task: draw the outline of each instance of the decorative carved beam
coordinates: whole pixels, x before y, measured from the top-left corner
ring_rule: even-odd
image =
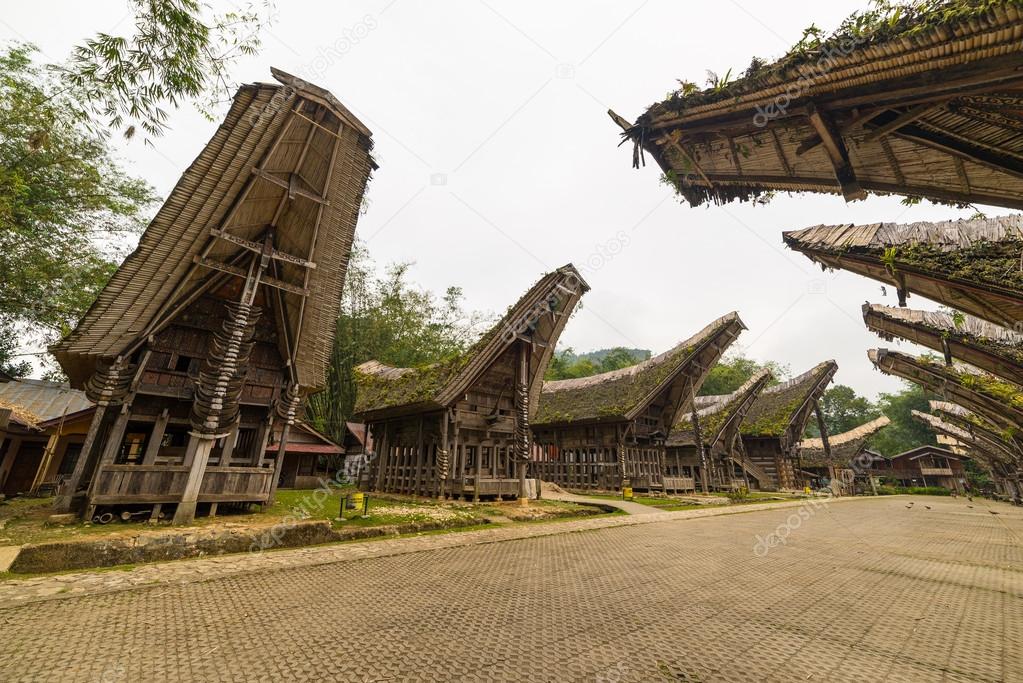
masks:
[[[986,150],[945,134],[928,131],[913,125],[907,125],[893,135],[954,156],[967,161],[980,164],[997,171],[1023,179],[1023,162],[1011,157]]]
[[[254,242],[226,232],[219,229],[214,228],[209,231],[212,236],[219,238],[237,245],[256,253],[262,253],[264,249],[263,243]],[[315,268],[316,264],[303,258],[274,249],[270,253],[270,258],[306,268]]]
[[[214,270],[227,273],[245,278],[249,275],[246,270],[236,266],[196,255],[193,260],[195,264]],[[308,295],[308,290],[302,287],[297,286],[275,278],[264,276],[260,279],[260,284],[262,284],[289,292],[304,297]]]

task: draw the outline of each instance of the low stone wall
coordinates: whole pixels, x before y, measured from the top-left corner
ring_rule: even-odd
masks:
[[[13,573],[34,574],[157,562],[191,558],[287,548],[487,524],[485,519],[461,518],[456,520],[420,522],[377,527],[357,527],[336,529],[326,520],[297,522],[288,524],[233,528],[213,527],[176,532],[156,531],[111,537],[24,545],[8,571]]]

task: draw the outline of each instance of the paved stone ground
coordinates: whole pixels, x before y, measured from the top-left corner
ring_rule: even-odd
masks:
[[[777,504],[757,512],[688,519],[679,513],[542,525],[564,531],[499,542],[471,541],[464,535],[425,537],[419,551],[327,563],[286,565],[201,580],[52,599],[0,610],[0,681],[303,680],[757,681],[762,680],[1023,681],[1023,511],[1008,506],[941,499],[893,497],[800,508]],[[771,548],[757,542],[788,531],[784,544]],[[614,521],[613,525],[570,534],[586,523]],[[443,545],[460,536],[470,545]]]

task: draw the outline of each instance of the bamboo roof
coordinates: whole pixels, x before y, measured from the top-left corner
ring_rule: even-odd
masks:
[[[730,443],[729,437],[737,434],[742,421],[773,377],[771,370],[764,369],[757,372],[738,389],[730,394],[709,396],[697,396],[695,401],[702,439],[705,445],[712,449],[719,445]],[[696,437],[691,414],[686,414],[680,419],[673,428],[666,442],[666,446],[675,447],[696,445]]]
[[[924,424],[937,433],[953,439],[970,452],[971,457],[976,457],[990,467],[995,463],[1001,463],[1006,462],[1005,454],[992,448],[989,444],[967,431],[935,415],[915,410],[911,410],[911,414],[913,418]]]
[[[763,390],[742,423],[741,434],[746,437],[777,438],[782,440],[783,450],[797,443],[801,438],[816,401],[821,397],[837,371],[838,367],[836,361],[828,360],[784,383]]]
[[[633,366],[584,378],[549,381],[544,383],[534,425],[600,421],[627,421],[635,419],[665,392],[669,392],[668,406],[671,413],[666,424],[674,424],[680,415],[689,410],[693,397],[714,365],[743,330],[747,329],[737,313],[732,312],[716,320],[695,335],[663,353]]]
[[[203,292],[245,272],[237,264],[262,247],[267,232],[275,233],[273,258],[261,285],[277,322],[281,356],[291,362],[292,380],[306,392],[322,387],[329,358],[352,241],[365,187],[372,168],[370,131],[327,91],[274,69],[275,84],[258,83],[240,86],[222,123],[182,176],[141,237],[137,248],[127,257],[73,332],[51,349],[76,388],[82,386],[98,364],[133,352]]]
[[[829,436],[828,441],[831,455],[828,459],[822,438],[806,438],[800,441],[799,448],[801,462],[805,465],[815,463],[848,464],[863,451],[869,438],[892,422],[885,416],[880,416],[853,429],[839,434]]]
[[[689,83],[651,107],[632,124],[609,112],[635,146],[633,164],[638,166],[649,153],[685,200],[694,206],[707,202],[747,201],[776,190],[842,194],[847,201],[863,198],[867,193],[904,195],[954,203],[979,203],[1023,209],[1023,70],[1021,1],[949,0],[943,2],[903,3],[856,14],[823,42],[805,41],[773,64],[754,59],[741,78],[701,90]]]
[[[946,360],[956,359],[1023,386],[1023,334],[968,315],[912,310],[865,304],[862,309],[867,328],[889,341],[897,337],[935,350],[946,355]]]
[[[824,267],[843,269],[889,284],[900,292],[900,304],[904,304],[908,293],[917,294],[1002,326],[1012,327],[1023,318],[1023,271],[1020,267],[1020,254],[1023,250],[1023,215],[987,219],[904,224],[880,223],[864,225],[818,226],[782,234],[786,244]]]
[[[990,451],[1001,454],[1006,459],[1019,461],[1023,456],[1023,444],[1015,437],[965,407],[950,402],[931,400],[929,404],[930,410],[941,419],[968,433],[975,439],[984,443]]]
[[[533,341],[530,362],[529,404],[531,413],[535,412],[542,381],[557,341],[570,315],[589,286],[571,263],[545,275],[510,308],[502,319],[489,330],[465,353],[449,360],[417,368],[397,368],[375,361],[366,362],[356,368],[357,395],[354,416],[369,421],[378,417],[440,410],[453,404],[464,394],[471,384],[483,374],[514,341],[526,337]]]
[[[1019,387],[988,374],[977,372],[961,367],[952,367],[937,363],[926,358],[916,357],[885,349],[875,349],[868,352],[868,356],[873,364],[884,373],[897,376],[919,385],[949,401],[969,409],[1003,430],[1010,432],[1023,432],[1023,390]]]

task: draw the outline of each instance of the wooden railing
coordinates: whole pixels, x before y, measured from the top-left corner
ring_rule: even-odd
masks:
[[[188,477],[189,467],[182,465],[106,465],[100,470],[92,498],[92,504],[169,503],[180,501]],[[267,499],[273,472],[271,468],[245,467],[207,467],[198,498],[200,502],[261,502]]]
[[[923,476],[953,476],[953,472],[950,468],[942,467],[920,467],[920,474]]]

